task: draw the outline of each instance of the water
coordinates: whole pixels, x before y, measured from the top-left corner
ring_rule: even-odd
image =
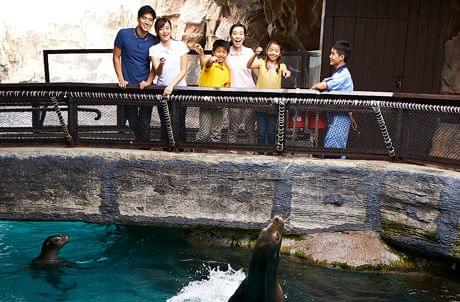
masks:
[[[154,228],[108,226],[80,223],[0,222],[0,301],[130,301],[213,302],[226,301],[244,278],[249,262],[251,251],[225,248],[201,248],[189,246],[178,231]],[[315,267],[283,255],[278,273],[288,301],[460,301],[460,285],[458,280],[423,274],[401,274],[361,273]],[[71,240],[60,252],[61,257],[75,262],[86,269],[64,268],[60,271],[35,273],[27,266],[39,252],[42,240],[48,235],[64,233],[71,235]]]

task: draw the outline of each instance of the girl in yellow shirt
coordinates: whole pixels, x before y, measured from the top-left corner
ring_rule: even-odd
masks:
[[[283,50],[282,45],[276,40],[271,40],[267,45],[265,52],[266,54],[265,59],[260,59],[255,61],[256,56],[262,52],[262,48],[258,47],[253,55],[249,60],[246,67],[253,69],[258,69],[258,78],[256,86],[259,88],[280,89],[281,87],[281,81],[282,77],[290,77],[291,73],[285,64],[280,62]],[[277,114],[272,112],[262,111],[256,111],[256,114],[258,122],[258,144],[268,144],[275,145],[275,128],[277,121]]]

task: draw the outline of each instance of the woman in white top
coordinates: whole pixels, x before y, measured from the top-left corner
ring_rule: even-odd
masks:
[[[157,35],[161,42],[149,48],[149,54],[153,66],[153,70],[158,77],[157,82],[157,86],[165,86],[164,95],[170,95],[175,86],[187,86],[185,78],[188,62],[188,55],[189,50],[185,43],[181,41],[173,40],[171,36],[172,25],[169,19],[165,18],[160,18],[156,20],[154,27]],[[186,138],[186,129],[185,124],[186,108],[177,103],[179,136],[179,141],[185,142]],[[161,124],[161,140],[167,140],[168,138],[166,129],[164,112],[160,108],[159,112]],[[171,103],[168,103],[169,112],[171,112]]]
[[[247,68],[247,63],[254,53],[252,49],[244,46],[243,43],[246,37],[246,28],[240,23],[231,25],[230,32],[231,47],[227,59],[227,64],[230,68],[231,76],[231,87],[238,88],[255,88],[256,86],[251,73],[251,69]],[[228,135],[228,139],[230,143],[235,143],[240,124],[244,121],[244,128],[248,136],[249,143],[255,143],[255,115],[254,110],[250,109],[233,108],[229,108],[228,111],[229,124]]]

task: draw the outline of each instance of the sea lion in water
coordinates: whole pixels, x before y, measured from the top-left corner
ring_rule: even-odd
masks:
[[[42,272],[45,274],[43,278],[47,282],[53,287],[65,294],[76,288],[76,282],[72,282],[68,284],[63,283],[61,277],[66,273],[61,269],[65,267],[70,268],[82,269],[82,267],[74,262],[63,259],[59,257],[59,252],[61,248],[69,242],[70,238],[68,235],[50,235],[43,241],[40,254],[34,259],[30,265],[32,279],[36,279],[40,277]]]
[[[229,300],[229,302],[284,302],[284,297],[283,291],[278,281],[277,272],[279,264],[279,253],[281,245],[284,226],[284,219],[276,215],[269,225],[261,231],[256,242],[250,264],[247,276],[242,282],[236,291]]]
[[[66,235],[51,235],[44,240],[42,244],[41,252],[32,262],[32,267],[42,267],[55,266],[70,263],[63,259],[59,258],[59,252],[62,247],[70,241],[70,237]]]

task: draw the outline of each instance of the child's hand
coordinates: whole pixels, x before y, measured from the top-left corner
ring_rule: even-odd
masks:
[[[291,76],[291,72],[288,70],[283,70],[283,77],[288,78]]]
[[[209,60],[210,65],[211,64],[218,61],[218,58],[215,56],[211,56]]]
[[[204,51],[200,44],[195,44],[193,48],[194,48],[194,49],[200,56],[203,55],[204,55]]]
[[[263,48],[259,46],[259,47],[256,48],[255,53],[257,56],[259,55],[263,52]]]

